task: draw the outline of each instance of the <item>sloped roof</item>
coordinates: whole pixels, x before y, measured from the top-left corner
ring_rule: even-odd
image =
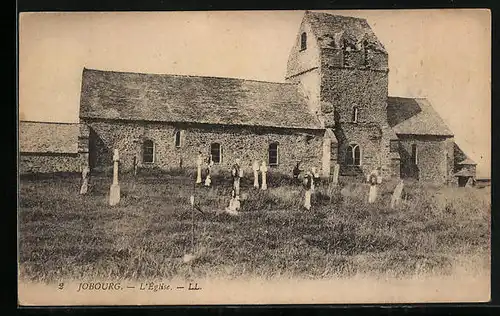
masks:
[[[454,176],[459,176],[474,177],[475,175],[475,173],[473,171],[465,169],[461,169],[461,170],[455,173]]]
[[[445,136],[452,137],[453,134],[436,111],[433,108],[429,102],[423,98],[414,98],[388,97],[387,112],[388,122],[396,134],[423,135]]]
[[[466,159],[462,161],[459,163],[457,164],[460,165],[477,165],[472,159],[468,158],[466,158]]]
[[[319,120],[308,110],[306,100],[299,92],[296,84],[266,82],[240,79],[162,74],[149,74],[83,69],[80,111],[80,118],[99,118],[125,120],[135,120],[233,125],[252,125],[287,128],[322,129]]]
[[[75,123],[61,123],[41,122],[21,121],[19,124],[19,151],[22,153],[78,153],[78,145],[79,125]]]
[[[362,44],[366,40],[369,48],[387,54],[387,52],[384,46],[379,40],[369,25],[366,19],[361,18],[329,14],[316,12],[306,11],[305,17],[310,24],[317,39],[319,47],[323,49],[340,48],[344,45],[344,40],[359,49]]]

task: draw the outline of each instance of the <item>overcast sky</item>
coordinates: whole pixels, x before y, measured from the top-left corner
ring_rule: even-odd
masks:
[[[19,58],[19,108],[21,118],[26,120],[68,122],[78,122],[78,115],[82,68],[138,72],[201,75],[244,78],[271,81],[283,81],[288,56],[296,36],[304,11],[241,11],[236,12],[90,13],[25,13],[20,17]],[[490,102],[490,13],[485,10],[400,10],[396,11],[328,11],[335,14],[365,17],[389,53],[389,94],[393,96],[427,97],[455,135],[456,141],[470,157],[478,163],[478,176],[490,176],[490,131],[491,127]]]

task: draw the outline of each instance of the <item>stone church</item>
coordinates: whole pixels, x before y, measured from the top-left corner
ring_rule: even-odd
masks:
[[[120,153],[122,170],[130,170],[136,160],[141,168],[157,168],[166,170],[179,167],[195,168],[198,151],[212,156],[216,168],[226,170],[239,157],[245,169],[250,170],[253,160],[266,161],[270,171],[290,174],[294,166],[300,161],[303,169],[314,167],[325,177],[331,176],[334,165],[340,165],[340,175],[346,177],[361,177],[378,167],[384,178],[394,177],[409,178],[442,184],[461,183],[475,176],[475,164],[455,144],[453,134],[425,98],[388,97],[388,53],[365,19],[311,12],[307,11],[304,16],[288,60],[286,77],[283,83],[226,78],[196,76],[131,73],[83,69],[80,110],[80,142],[88,146],[88,155],[85,149],[80,152],[93,169],[105,168],[112,165],[112,151],[117,148]]]

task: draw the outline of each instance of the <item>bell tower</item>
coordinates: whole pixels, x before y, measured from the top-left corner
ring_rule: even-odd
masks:
[[[384,176],[384,169],[389,170],[389,140],[393,135],[387,122],[388,72],[388,54],[383,45],[378,39],[365,19],[306,11],[288,61],[286,80],[290,82],[296,82],[308,99],[310,110],[317,115],[327,129],[332,129],[336,141],[331,143],[330,160],[340,163],[341,175],[365,175],[380,167]]]

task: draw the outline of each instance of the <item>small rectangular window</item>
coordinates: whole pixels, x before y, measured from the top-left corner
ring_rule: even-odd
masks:
[[[175,134],[175,147],[181,147],[181,131],[176,131]]]
[[[305,50],[307,47],[307,35],[304,31],[301,35],[300,50]]]
[[[412,160],[413,164],[417,165],[418,163],[418,153],[417,146],[418,145],[414,144],[412,146]]]
[[[154,144],[152,140],[145,140],[143,144],[143,163],[154,163]]]
[[[358,108],[356,107],[353,108],[352,117],[352,122],[357,123],[358,119]]]
[[[269,154],[269,161],[268,161],[270,166],[277,166],[278,164],[278,145],[277,143],[273,143],[269,145],[268,156]]]
[[[222,149],[220,144],[218,143],[214,143],[212,144],[211,145],[210,152],[212,157],[212,161],[217,164],[221,163],[222,161]]]

